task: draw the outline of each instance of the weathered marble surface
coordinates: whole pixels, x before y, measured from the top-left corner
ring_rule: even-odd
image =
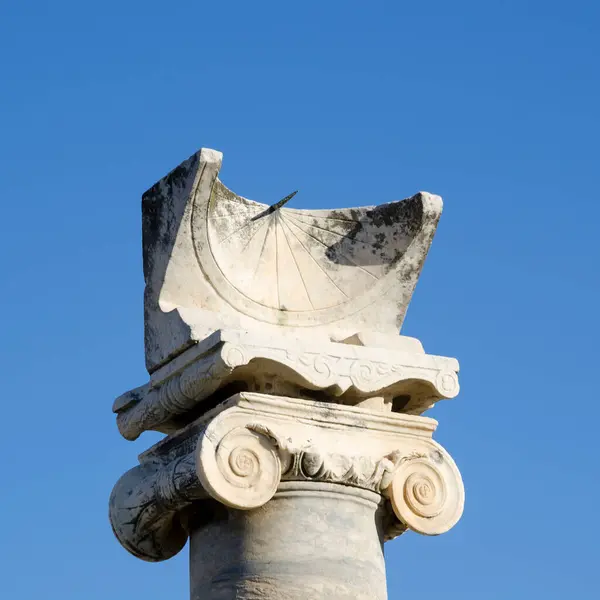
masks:
[[[433,419],[254,393],[240,393],[220,405],[177,434],[170,436],[142,455],[139,466],[125,474],[114,489],[110,504],[111,523],[119,540],[132,553],[147,560],[161,560],[171,557],[184,546],[187,536],[185,525],[190,507],[195,503],[194,513],[198,519],[204,509],[201,500],[211,498],[235,510],[254,510],[270,502],[284,482],[319,483],[342,486],[345,493],[352,495],[352,489],[367,491],[387,499],[396,519],[388,519],[381,535],[390,540],[407,527],[422,534],[437,535],[450,529],[461,517],[464,501],[464,490],[459,471],[448,453],[431,438],[437,425]]]
[[[143,235],[145,290],[145,345],[149,382],[118,397],[113,407],[121,434],[131,441],[149,429],[168,435],[139,457],[140,464],[123,475],[114,487],[109,504],[110,521],[117,539],[131,554],[148,561],[163,561],[177,554],[190,538],[190,584],[192,600],[317,600],[386,600],[383,543],[410,530],[426,535],[440,535],[455,525],[462,513],[465,493],[460,474],[450,455],[431,438],[438,423],[420,415],[438,401],[458,395],[458,361],[425,353],[420,341],[398,334],[443,208],[439,197],[424,193],[382,206],[334,210],[301,211],[280,204],[269,207],[235,195],[218,180],[222,154],[203,148],[143,195]]]
[[[359,208],[306,211],[284,207],[270,212],[267,205],[248,200],[231,192],[218,179],[222,156],[218,151],[203,148],[146,192],[143,197],[143,232],[145,293],[146,359],[150,372],[220,328],[257,330],[274,333],[283,331],[315,341],[342,340],[363,331],[397,336],[443,209],[441,198],[423,192],[403,201]]]
[[[351,343],[314,342],[282,336],[234,331],[218,331],[153,373],[149,383],[119,397],[113,406],[121,434],[128,439],[135,439],[145,430],[154,429],[168,433],[180,428],[187,414],[195,414],[203,401],[225,386],[235,382],[239,389],[254,390],[297,397],[310,397],[311,390],[325,392],[330,401],[353,405],[375,398],[381,398],[381,409],[393,410],[395,399],[402,399],[401,411],[410,414],[421,414],[439,400],[455,397],[459,392],[457,359],[427,355],[417,340],[396,336],[396,350],[361,346],[356,339]]]
[[[284,482],[271,501],[256,510],[243,511],[222,507],[209,518],[191,522],[190,551],[190,587],[192,600],[250,600],[265,599],[282,600],[383,600],[387,599],[383,545],[383,529],[388,515],[381,496],[370,491],[324,483]]]

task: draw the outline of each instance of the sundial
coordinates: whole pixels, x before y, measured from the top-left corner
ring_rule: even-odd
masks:
[[[174,311],[191,330],[179,348],[224,327],[309,337],[313,339],[338,340],[363,332],[376,332],[397,336],[441,213],[442,203],[440,197],[422,192],[404,200],[373,206],[311,210],[289,207],[296,192],[271,205],[248,199],[228,189],[218,178],[222,154],[204,149],[152,188],[144,197],[144,210],[149,222],[144,247],[148,266],[146,308],[151,317],[150,330],[161,330],[160,319],[168,317],[171,334],[174,316],[163,316]],[[174,340],[172,351],[176,354],[178,342]],[[172,240],[172,246],[165,246],[164,239]],[[149,362],[159,362],[164,355]],[[153,244],[150,235],[158,236]]]

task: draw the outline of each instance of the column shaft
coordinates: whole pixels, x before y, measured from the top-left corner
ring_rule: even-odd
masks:
[[[370,491],[334,484],[307,482],[282,482],[276,495],[262,507],[247,511],[242,511],[215,504],[213,512],[204,510],[190,520],[190,584],[192,600],[364,600],[383,600],[387,599],[383,547],[383,523],[385,513],[380,495]]]

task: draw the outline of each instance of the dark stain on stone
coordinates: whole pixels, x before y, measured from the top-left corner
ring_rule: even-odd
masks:
[[[348,223],[349,231],[337,242],[327,247],[325,254],[331,262],[341,264],[393,264],[403,256],[406,250],[423,225],[423,201],[420,193],[406,200],[385,204],[369,209],[354,209],[331,211],[331,218],[339,220],[339,223]],[[370,246],[366,256],[364,246]]]
[[[394,228],[399,225],[408,232],[415,232],[421,227],[423,213],[421,193],[410,198],[399,202],[383,204],[367,211],[365,216],[372,222],[375,227],[389,227]]]
[[[170,254],[171,248],[174,241],[172,232],[177,230],[178,225],[181,215],[176,215],[173,210],[173,198],[177,193],[181,193],[190,182],[190,179],[197,168],[198,156],[194,155],[173,170],[149,189],[142,196],[142,230],[144,254],[144,274],[147,281],[154,268],[153,256],[165,253]]]

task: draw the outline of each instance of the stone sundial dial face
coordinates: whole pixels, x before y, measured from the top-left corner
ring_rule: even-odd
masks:
[[[423,201],[417,197],[402,201],[378,206],[333,210],[300,210],[278,205],[269,206],[238,196],[216,179],[206,200],[194,199],[192,227],[196,255],[201,267],[215,291],[236,309],[256,319],[269,323],[302,326],[331,322],[352,314],[371,304],[403,275],[396,269],[424,224]]]

